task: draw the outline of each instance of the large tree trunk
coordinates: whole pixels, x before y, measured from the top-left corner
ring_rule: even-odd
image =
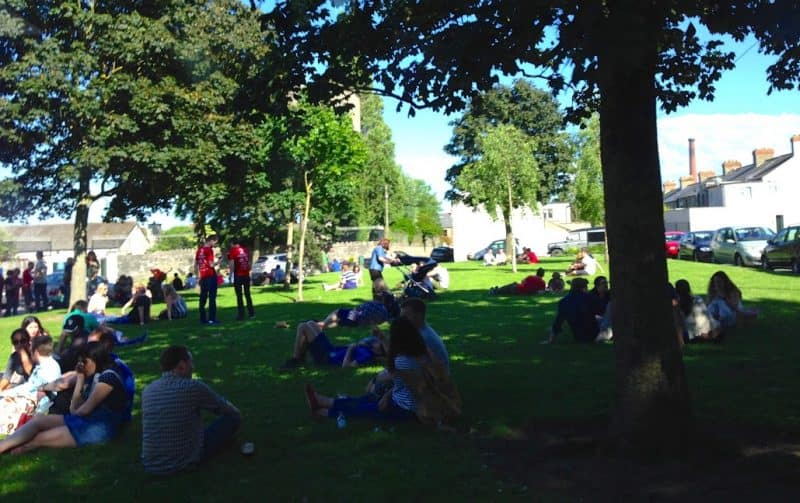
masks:
[[[643,16],[631,15],[632,7],[611,13],[607,27],[611,42],[602,49],[599,64],[601,75],[601,147],[611,279],[613,290],[613,324],[616,358],[616,407],[611,424],[611,439],[617,447],[649,452],[654,454],[679,452],[686,448],[692,425],[691,405],[685,373],[666,286],[668,280],[663,235],[664,227],[656,123],[656,100],[654,82],[657,47],[653,34],[659,30],[651,24],[647,4],[643,4]]]

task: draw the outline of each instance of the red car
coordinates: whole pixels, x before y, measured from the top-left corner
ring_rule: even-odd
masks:
[[[677,258],[679,251],[679,242],[685,233],[680,231],[669,231],[665,233],[665,242],[666,254],[668,258]]]

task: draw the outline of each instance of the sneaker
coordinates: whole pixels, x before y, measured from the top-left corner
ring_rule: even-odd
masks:
[[[255,447],[253,442],[246,442],[242,444],[241,449],[241,454],[247,456],[251,455],[255,452]]]
[[[290,358],[283,363],[279,368],[279,371],[288,371],[302,367],[304,362],[302,360],[295,358]]]
[[[215,320],[210,320],[205,324],[210,325],[219,325],[220,323],[219,321]]]

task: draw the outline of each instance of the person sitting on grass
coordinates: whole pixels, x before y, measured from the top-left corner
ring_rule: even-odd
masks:
[[[498,249],[495,255],[494,265],[500,266],[501,265],[505,265],[507,262],[507,257],[503,249]]]
[[[317,393],[310,384],[306,385],[305,394],[312,417],[337,417],[341,416],[364,417],[383,420],[405,421],[415,419],[428,423],[440,424],[453,420],[460,412],[461,405],[459,395],[443,366],[436,358],[432,358],[419,331],[412,321],[404,317],[399,317],[391,325],[387,369],[391,377],[391,387],[380,397],[372,393],[357,397],[334,398]]]
[[[292,358],[288,359],[280,368],[281,372],[300,367],[305,363],[306,354],[310,352],[314,364],[320,366],[326,365],[346,367],[355,367],[375,362],[376,358],[386,356],[385,338],[378,328],[373,329],[373,335],[360,340],[356,343],[343,346],[334,346],[323,331],[318,322],[312,320],[301,323],[297,326],[295,341]]]
[[[523,251],[517,258],[518,262],[523,264],[527,263],[530,264],[534,264],[540,262],[537,256],[531,249],[527,247],[523,247]]]
[[[711,277],[708,286],[707,305],[709,313],[720,323],[722,330],[734,326],[739,318],[750,320],[756,319],[758,314],[758,310],[747,309],[743,306],[742,299],[742,292],[732,281],[724,271],[717,271]]]
[[[53,349],[52,337],[46,336],[40,336],[33,339],[31,348],[32,358],[35,365],[29,379],[23,384],[0,393],[0,434],[7,435],[14,433],[22,418],[28,418],[36,414],[47,414],[51,404],[51,395],[43,392],[40,387],[59,378],[62,374],[59,365],[52,357]],[[23,329],[17,329],[14,333],[24,333]]]
[[[576,278],[571,281],[571,287],[569,293],[559,301],[556,318],[553,323],[547,343],[552,344],[560,332],[564,322],[568,323],[576,342],[586,343],[594,342],[598,334],[598,323],[592,310],[592,301],[587,292],[588,282],[585,278]]]
[[[146,387],[142,394],[142,462],[146,472],[161,475],[175,473],[210,459],[232,441],[241,424],[241,411],[203,382],[192,378],[194,366],[191,352],[185,346],[170,346],[161,354],[160,364],[162,375]],[[202,411],[209,411],[219,417],[207,427],[203,421]]]
[[[26,316],[21,323],[20,327],[26,330],[29,335],[31,340],[37,336],[48,335],[49,337],[50,334],[42,324],[42,322],[35,316]]]
[[[163,320],[165,319],[169,320],[185,318],[188,313],[188,307],[184,299],[171,284],[164,284],[162,287],[164,299],[167,307],[159,313],[158,318]]]
[[[152,294],[143,283],[139,282],[134,285],[133,295],[121,308],[121,316],[114,318],[109,317],[104,321],[114,324],[135,324],[144,325],[150,321],[150,310],[152,302]],[[126,313],[129,309],[130,313]]]
[[[686,343],[707,340],[714,340],[719,338],[721,334],[720,327],[720,322],[711,316],[705,303],[701,297],[692,295],[690,284],[687,280],[682,279],[675,282],[675,289],[678,300],[678,306],[681,316],[681,322],[683,341]]]
[[[342,273],[339,282],[336,284],[323,284],[323,291],[354,289],[358,287],[357,275],[351,270],[350,264],[344,263],[341,267]]]
[[[376,300],[366,302],[359,305],[354,308],[341,308],[330,313],[322,322],[318,322],[321,330],[332,328],[339,326],[346,327],[357,327],[376,326],[395,318],[399,313],[399,308],[395,296],[389,292],[384,290],[376,295]]]
[[[530,275],[526,277],[519,283],[516,282],[498,287],[496,286],[490,289],[489,295],[532,295],[542,293],[546,290],[546,285],[543,278],[546,271],[542,268],[538,268],[535,275]]]
[[[85,346],[76,369],[77,375],[68,415],[53,414],[36,416],[10,436],[0,441],[0,454],[11,451],[15,455],[41,447],[76,447],[107,442],[115,437],[124,421],[126,412],[132,399],[126,391],[119,373],[109,353],[101,343],[93,342]]]
[[[582,248],[576,256],[576,261],[570,265],[565,274],[572,276],[591,275],[596,274],[597,262],[593,257],[587,248]]]
[[[13,351],[9,357],[2,378],[0,378],[0,391],[2,391],[16,387],[24,383],[29,378],[34,366],[30,353],[30,344],[31,338],[26,330],[22,329],[15,329],[11,335],[11,339]]]
[[[548,282],[546,292],[556,293],[560,293],[564,291],[565,285],[564,281],[561,277],[561,274],[558,272],[553,272],[551,278]]]
[[[494,251],[493,253],[492,249],[488,249],[484,255],[483,258],[483,265],[485,266],[489,266],[496,265],[496,261]]]

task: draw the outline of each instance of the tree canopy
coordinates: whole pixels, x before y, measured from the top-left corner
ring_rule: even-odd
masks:
[[[583,128],[576,133],[574,138],[575,150],[575,177],[570,189],[570,198],[575,216],[579,220],[590,222],[594,226],[604,226],[605,217],[603,193],[603,184],[602,165],[600,155],[600,129],[599,118],[596,114],[584,121]]]

